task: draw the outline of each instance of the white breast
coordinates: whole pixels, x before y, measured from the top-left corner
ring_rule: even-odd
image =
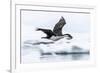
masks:
[[[54,41],[58,40],[64,37],[62,36],[52,36],[50,39]]]

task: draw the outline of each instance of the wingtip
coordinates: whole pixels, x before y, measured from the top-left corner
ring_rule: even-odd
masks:
[[[61,19],[64,19],[63,15],[62,17],[61,15]]]
[[[65,20],[63,16],[61,16],[60,20]]]
[[[63,16],[61,16],[60,21],[63,21],[66,25],[66,22]]]

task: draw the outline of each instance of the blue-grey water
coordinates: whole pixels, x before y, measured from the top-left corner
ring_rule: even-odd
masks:
[[[22,52],[21,51],[22,60],[21,58],[22,63],[27,63],[42,62],[60,62],[58,61],[62,62],[73,61],[84,60],[88,60],[89,58],[89,53],[90,55],[89,50],[84,51],[83,48],[78,48],[80,47],[74,46],[73,48],[69,48],[72,50],[70,52],[66,50],[60,51],[49,51],[49,50],[45,52],[40,48],[43,46],[37,45],[32,45],[31,43],[27,45],[25,43],[21,50]]]

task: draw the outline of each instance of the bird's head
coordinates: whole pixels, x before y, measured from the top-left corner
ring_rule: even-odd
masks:
[[[70,40],[74,38],[73,37],[71,34],[64,34],[65,37],[66,35],[66,39]]]

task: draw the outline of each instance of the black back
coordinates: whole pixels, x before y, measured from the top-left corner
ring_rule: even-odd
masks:
[[[48,39],[54,35],[55,37],[55,35],[50,29],[46,29],[38,28],[37,31],[41,30],[42,31],[48,36],[45,38],[49,38]]]

